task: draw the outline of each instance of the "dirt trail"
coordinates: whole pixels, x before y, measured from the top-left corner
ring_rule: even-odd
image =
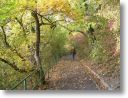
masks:
[[[73,61],[71,60],[69,56],[67,57],[66,57],[61,60],[60,61],[57,65],[55,65],[53,70],[51,72],[50,70],[49,76],[50,77],[46,79],[46,81],[48,84],[48,85],[47,89],[50,90],[98,90],[98,89],[95,83],[89,78],[85,72],[85,67],[80,64],[77,60]]]

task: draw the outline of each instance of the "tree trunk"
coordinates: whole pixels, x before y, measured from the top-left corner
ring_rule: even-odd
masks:
[[[36,44],[35,57],[36,62],[37,66],[37,67],[39,70],[40,84],[44,83],[44,78],[45,80],[44,73],[44,72],[42,68],[40,56],[40,25],[38,15],[36,11],[32,13],[36,23]]]
[[[38,68],[41,64],[40,55],[40,51],[39,53],[40,49],[40,29],[39,20],[37,14],[37,12],[34,12],[33,15],[35,19],[36,25],[36,45],[35,49],[36,47],[35,56],[36,62],[38,66]]]

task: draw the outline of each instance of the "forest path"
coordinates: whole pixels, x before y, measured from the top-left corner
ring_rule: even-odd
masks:
[[[46,78],[46,81],[48,84],[47,90],[98,90],[97,86],[96,85],[89,77],[85,72],[85,67],[81,65],[79,61],[78,60],[74,60],[74,62],[69,54],[68,56],[63,57],[58,63],[59,64],[55,65],[53,70],[49,72],[49,78]]]

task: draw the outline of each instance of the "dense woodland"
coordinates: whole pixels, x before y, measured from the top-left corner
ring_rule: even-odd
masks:
[[[76,48],[76,54],[77,60],[83,60],[84,62],[88,62],[89,66],[99,74],[103,77],[112,77],[110,78],[116,77],[118,80],[120,76],[120,0],[0,0],[0,89],[24,89],[24,85],[27,84],[26,88],[31,89],[39,89],[35,86],[45,85],[46,74],[65,56],[70,54],[72,48]],[[18,82],[22,82],[16,88],[14,87]],[[21,81],[27,76],[29,77],[25,81]]]

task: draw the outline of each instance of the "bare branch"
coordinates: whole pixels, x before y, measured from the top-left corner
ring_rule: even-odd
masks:
[[[7,41],[7,37],[3,26],[1,26],[2,32],[3,32],[5,45],[9,48],[10,48],[10,50],[17,54],[24,62],[25,60],[25,58],[14,48],[10,45],[9,44]]]
[[[50,23],[52,23],[52,21],[44,16],[38,13],[37,12],[38,15],[46,20]]]
[[[6,47],[9,47],[9,43],[8,45],[6,34],[3,26],[1,26],[1,27],[3,34],[4,40]]]
[[[22,28],[24,35],[26,35],[24,26],[22,22],[22,18],[19,20],[17,17],[15,18],[18,23],[19,23]]]
[[[62,25],[58,23],[58,25],[59,25],[64,28],[71,32],[79,32],[85,36],[87,36],[85,32],[84,31],[76,30],[72,30],[68,28],[67,27]]]
[[[28,72],[24,69],[21,69],[16,66],[15,63],[11,63],[11,62],[2,58],[0,58],[0,62],[1,61],[9,65],[15,70],[22,73],[24,72]]]

